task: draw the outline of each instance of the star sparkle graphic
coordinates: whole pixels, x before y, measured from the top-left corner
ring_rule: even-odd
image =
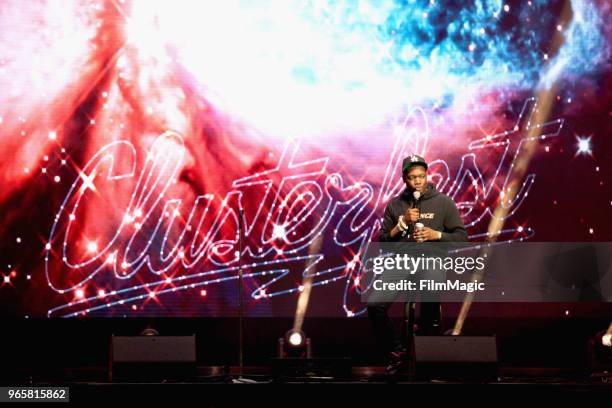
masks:
[[[577,142],[576,145],[577,145],[577,149],[575,155],[575,156],[584,155],[593,156],[592,145],[591,141],[592,135],[590,136],[583,137],[576,135],[575,137]]]

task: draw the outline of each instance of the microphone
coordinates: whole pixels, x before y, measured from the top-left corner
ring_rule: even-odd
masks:
[[[419,191],[415,190],[413,193],[414,202],[412,206],[412,208],[418,208],[420,211],[420,203],[419,201],[421,194]]]
[[[414,202],[412,203],[411,204],[411,208],[415,208],[418,207],[418,204],[421,194],[420,192],[415,190],[413,193]],[[406,236],[407,232],[409,234],[413,233],[414,225],[413,221],[409,221],[408,226],[408,228],[402,232],[402,237]]]
[[[415,200],[413,208],[418,208],[420,213],[420,203],[419,201],[421,194],[420,192],[415,190],[413,193],[414,200]],[[424,226],[422,223],[418,222],[416,224],[415,222],[413,229],[413,234],[415,229],[417,231],[422,230]],[[417,242],[424,242],[421,240],[417,240]]]

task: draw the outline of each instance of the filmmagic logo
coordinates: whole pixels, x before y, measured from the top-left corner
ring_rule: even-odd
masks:
[[[406,271],[412,275],[420,270],[427,271],[436,270],[453,271],[458,274],[462,274],[467,271],[482,270],[484,267],[484,257],[434,257],[430,256],[426,257],[423,253],[420,257],[413,257],[406,254],[397,254],[394,256],[380,256],[373,258],[373,268],[372,270],[375,275],[380,275],[387,271]]]
[[[395,292],[400,291],[426,291],[431,292],[458,291],[471,293],[477,291],[485,291],[485,284],[482,282],[462,282],[458,280],[448,280],[445,282],[437,282],[433,280],[421,280],[417,282],[411,281],[405,279],[397,282],[384,282],[381,280],[374,280],[373,287],[375,291],[391,291]]]

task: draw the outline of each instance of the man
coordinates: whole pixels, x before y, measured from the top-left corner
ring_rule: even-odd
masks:
[[[402,161],[402,176],[407,188],[400,194],[392,199],[385,208],[384,218],[379,233],[379,242],[408,242],[407,246],[420,245],[415,242],[435,241],[440,242],[467,242],[467,234],[456,205],[450,197],[436,191],[435,186],[427,181],[427,164],[423,158],[417,155],[411,155]],[[374,296],[368,303],[368,315],[372,323],[374,334],[381,346],[391,351],[390,362],[386,369],[389,374],[395,374],[404,362],[407,354],[401,340],[403,336],[398,336],[392,321],[388,316],[388,310],[391,305],[388,298],[378,300]],[[419,334],[441,334],[441,313],[440,302],[422,302],[419,326]],[[417,221],[425,226],[420,230],[414,230]],[[418,201],[415,197],[414,191],[419,192]]]

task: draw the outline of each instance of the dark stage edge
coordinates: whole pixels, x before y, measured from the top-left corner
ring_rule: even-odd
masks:
[[[374,407],[385,406],[398,398],[404,401],[422,400],[467,402],[486,397],[495,399],[492,403],[538,396],[549,398],[573,399],[586,402],[598,396],[608,399],[612,396],[612,380],[606,383],[603,377],[581,377],[572,368],[500,367],[498,380],[486,382],[447,380],[416,381],[405,375],[389,378],[385,376],[383,367],[353,367],[351,380],[340,381],[312,378],[276,380],[272,378],[268,367],[245,367],[243,371],[246,382],[238,381],[238,367],[199,367],[197,376],[192,382],[123,382],[109,383],[104,368],[76,368],[68,371],[62,379],[32,378],[28,382],[2,381],[4,386],[67,386],[70,390],[70,405],[134,402],[145,403],[177,403],[181,406],[230,406],[246,402],[253,406],[292,406],[291,400],[300,404],[316,404],[318,408],[332,397],[361,406],[372,403]],[[290,393],[290,399],[276,391],[282,389]],[[67,405],[57,402],[58,407]]]

